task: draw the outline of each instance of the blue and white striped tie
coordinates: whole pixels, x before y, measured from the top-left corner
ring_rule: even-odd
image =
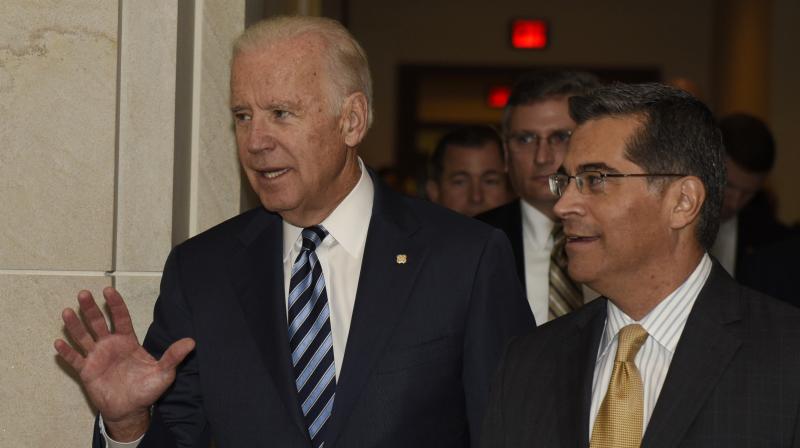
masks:
[[[313,226],[302,231],[302,248],[293,265],[288,302],[289,342],[299,401],[312,442],[314,447],[322,447],[325,425],[332,412],[335,393],[335,369],[331,329],[329,316],[330,312],[323,273],[315,250],[328,234],[322,226]]]

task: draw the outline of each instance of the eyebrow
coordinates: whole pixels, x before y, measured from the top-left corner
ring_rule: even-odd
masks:
[[[620,171],[610,166],[605,163],[601,162],[593,162],[582,164],[578,166],[578,172],[593,171],[599,171],[609,173],[617,173]]]

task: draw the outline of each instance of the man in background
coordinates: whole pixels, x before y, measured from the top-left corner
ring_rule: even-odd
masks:
[[[445,134],[437,144],[431,159],[431,177],[426,184],[426,192],[431,201],[457,212],[471,217],[509,202],[513,197],[506,173],[501,139],[495,130],[488,126],[471,125],[458,128]]]
[[[777,221],[773,204],[764,188],[766,180],[774,166],[775,156],[775,144],[772,134],[766,124],[758,118],[745,114],[734,114],[722,118],[719,123],[725,148],[725,159],[727,178],[724,199],[720,216],[721,221],[720,230],[711,252],[732,276],[740,280],[747,275],[742,269],[743,263],[748,256],[752,254],[757,246],[781,240],[787,236],[788,229]]]
[[[503,230],[511,242],[516,261],[518,275],[537,323],[541,324],[581,307],[586,299],[596,297],[592,292],[586,291],[567,276],[562,228],[552,208],[558,198],[552,194],[548,185],[548,177],[556,172],[562,162],[575,124],[568,112],[568,99],[572,96],[582,94],[599,85],[597,78],[593,75],[581,72],[533,72],[523,76],[515,83],[504,111],[503,134],[507,169],[513,189],[521,198],[476,217],[485,222]]]
[[[800,305],[796,279],[800,274],[800,264],[796,260],[800,244],[800,231],[791,229],[777,220],[773,199],[764,187],[775,162],[776,154],[774,138],[766,123],[755,117],[740,113],[723,117],[719,123],[726,152],[727,181],[721,215],[720,231],[711,252],[739,283],[796,305]]]

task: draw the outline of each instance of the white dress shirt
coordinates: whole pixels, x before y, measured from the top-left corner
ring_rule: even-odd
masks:
[[[330,311],[330,321],[332,334],[336,379],[340,373],[356,296],[367,232],[370,222],[374,192],[374,187],[371,179],[360,160],[361,178],[350,193],[320,225],[327,230],[328,234],[316,251],[323,272]],[[283,220],[283,257],[285,297],[288,297],[292,266],[302,246],[301,229]]]
[[[738,217],[735,216],[721,223],[715,242],[710,251],[712,255],[716,258],[729,274],[733,277],[735,273],[738,232]]]
[[[522,217],[522,234],[524,261],[526,296],[538,326],[549,320],[549,271],[551,254],[554,242],[551,234],[555,223],[547,216],[523,200],[520,200]],[[585,304],[600,295],[586,286],[582,284],[582,291]]]
[[[336,378],[341,370],[360,274],[368,227],[370,222],[374,195],[374,185],[360,158],[359,161],[361,175],[359,181],[346,197],[321,224],[329,233],[316,251],[324,275],[329,305]],[[302,246],[301,229],[283,220],[283,263],[285,298],[288,297],[292,265]],[[126,443],[115,442],[108,437],[101,417],[100,428],[106,442],[107,448],[136,448],[144,435],[135,441]]]
[[[535,318],[537,326],[548,321],[549,297],[549,267],[553,241],[551,234],[554,224],[550,218],[525,201],[521,199],[522,225],[522,235],[524,258],[525,280],[527,300]]]
[[[696,268],[686,281],[675,290],[638,322],[634,321],[609,300],[607,304],[607,318],[598,351],[593,380],[589,427],[590,436],[601,404],[606,394],[611,376],[618,344],[618,331],[629,324],[638,323],[650,334],[635,357],[635,363],[641,375],[644,391],[643,435],[646,429],[661,390],[677,345],[694,304],[711,271],[712,263],[709,255],[705,254]]]

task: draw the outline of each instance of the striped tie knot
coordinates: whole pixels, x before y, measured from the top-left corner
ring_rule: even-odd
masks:
[[[315,251],[328,234],[327,230],[323,227],[318,225],[302,229],[302,250]]]

